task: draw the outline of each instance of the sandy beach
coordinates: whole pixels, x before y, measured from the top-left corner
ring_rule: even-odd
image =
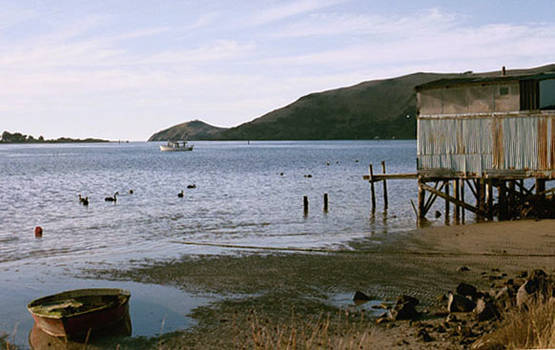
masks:
[[[434,227],[416,230],[379,248],[360,245],[354,250],[322,253],[272,252],[236,249],[238,254],[217,257],[206,256],[189,257],[168,263],[150,263],[143,268],[126,271],[94,270],[89,273],[98,277],[173,285],[185,290],[200,293],[216,293],[224,296],[223,301],[196,309],[192,316],[199,322],[195,328],[165,335],[158,339],[140,343],[148,348],[152,341],[160,348],[211,348],[253,346],[252,331],[253,313],[270,325],[291,324],[292,312],[298,320],[313,320],[328,314],[338,334],[351,326],[337,323],[338,310],[350,310],[353,321],[364,319],[364,311],[357,311],[350,300],[334,305],[331,301],[338,295],[352,296],[355,291],[361,291],[375,300],[393,303],[399,295],[406,294],[420,299],[419,309],[429,313],[445,311],[446,305],[438,297],[455,288],[461,281],[471,284],[485,291],[523,271],[541,269],[552,275],[555,270],[555,220],[541,220]],[[410,322],[399,322],[393,326],[375,326],[373,321],[363,321],[364,332],[370,332],[372,340],[368,348],[384,346],[407,349],[450,348],[457,349],[468,347],[447,338],[425,343],[418,340]],[[458,272],[460,266],[467,266],[470,271]],[[130,348],[140,346],[134,342]]]

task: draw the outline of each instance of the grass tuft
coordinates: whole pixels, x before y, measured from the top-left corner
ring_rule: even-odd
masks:
[[[247,338],[239,337],[234,340],[234,348],[265,349],[348,349],[371,349],[376,347],[372,342],[372,330],[369,326],[369,321],[360,315],[352,315],[348,312],[343,311],[335,317],[321,315],[312,319],[304,319],[292,314],[289,320],[277,324],[257,315],[256,311],[252,311],[250,317],[250,333]]]
[[[542,349],[555,348],[555,298],[551,297],[542,299],[529,304],[527,310],[512,310],[507,312],[504,316],[504,320],[500,328],[491,334],[484,336],[480,341],[484,343],[493,344],[498,344],[501,348],[510,349]]]

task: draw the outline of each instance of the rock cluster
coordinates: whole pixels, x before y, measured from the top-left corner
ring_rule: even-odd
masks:
[[[497,327],[504,312],[516,307],[524,309],[533,301],[542,298],[555,297],[555,285],[550,277],[542,270],[534,270],[529,274],[525,272],[517,275],[514,279],[500,273],[499,269],[494,269],[491,274],[486,273],[482,276],[488,280],[497,282],[491,284],[491,291],[481,291],[473,285],[460,282],[454,292],[450,291],[438,298],[438,302],[442,303],[446,309],[433,313],[416,311],[416,307],[419,303],[418,299],[405,295],[399,297],[394,307],[388,310],[377,319],[375,323],[393,322],[403,320],[411,320],[410,325],[417,328],[415,335],[417,339],[426,342],[433,341],[437,338],[445,339],[449,338],[451,342],[476,350],[495,349],[495,344],[491,345],[490,340],[480,338],[481,336],[491,332]],[[430,323],[423,321],[428,319]]]

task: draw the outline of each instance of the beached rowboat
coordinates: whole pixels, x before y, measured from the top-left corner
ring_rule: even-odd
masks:
[[[68,291],[44,297],[31,301],[27,307],[38,327],[46,333],[55,336],[64,336],[70,338],[80,337],[89,332],[108,327],[122,320],[128,313],[128,303],[130,296],[130,292],[122,289],[102,289],[81,289]]]

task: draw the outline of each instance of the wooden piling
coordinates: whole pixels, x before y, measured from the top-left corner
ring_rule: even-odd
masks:
[[[326,193],[324,193],[324,198],[323,196],[324,201],[324,205],[323,209],[327,214],[328,210],[328,194]]]
[[[445,181],[444,192],[446,196],[445,201],[445,224],[448,225],[449,225],[450,219],[450,207],[449,200],[447,197],[450,195],[449,190],[449,180],[447,180]]]
[[[493,219],[493,190],[492,181],[491,179],[487,179],[487,206],[487,212],[488,220],[492,221]]]
[[[472,181],[474,182],[474,183],[476,202],[476,209],[477,207],[478,211],[476,214],[476,218],[478,222],[482,222],[484,218],[483,214],[485,207],[485,187],[483,187],[484,182],[480,179],[476,179]]]
[[[541,193],[545,192],[545,188],[546,180],[544,179],[540,179],[536,178],[536,194],[541,196],[541,197],[545,196]]]
[[[383,181],[383,188],[384,206],[384,210],[387,210],[388,208],[388,202],[387,183],[385,178],[381,181]],[[386,170],[385,161],[382,161],[381,163],[382,167],[382,171],[384,175],[386,174]]]
[[[506,220],[508,217],[508,213],[507,199],[506,192],[505,181],[499,181],[497,186],[498,190],[498,210],[499,212],[498,217],[500,221],[502,220]]]
[[[419,178],[418,181],[418,199],[417,197],[418,203],[418,213],[417,224],[420,225],[425,217],[425,191],[422,186],[424,184],[423,180]]]
[[[376,205],[375,198],[374,177],[373,179],[373,167],[371,163],[369,166],[369,178],[371,190],[371,209],[372,213],[375,213],[375,209]]]
[[[460,183],[460,199],[463,203],[465,200],[465,183],[464,178]],[[461,207],[461,220],[462,224],[465,224],[465,208],[463,207]]]
[[[459,179],[455,179],[453,184],[454,188],[454,193],[455,199],[460,200],[460,183]],[[455,204],[455,223],[458,224],[460,223],[460,211],[461,207],[457,204]]]
[[[511,217],[515,216],[515,210],[517,202],[517,199],[515,193],[516,185],[516,181],[514,180],[510,180],[509,183],[509,194],[508,199],[509,197],[509,202],[508,206],[509,216]]]
[[[305,217],[308,213],[308,207],[309,205],[308,196],[304,196],[303,199],[303,203],[304,213]]]

